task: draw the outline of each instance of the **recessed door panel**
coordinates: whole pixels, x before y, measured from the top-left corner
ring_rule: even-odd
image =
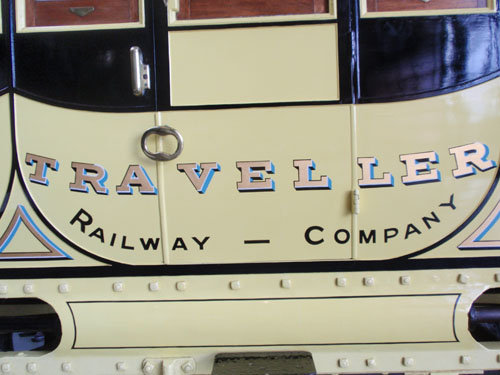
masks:
[[[128,264],[161,264],[163,260],[161,245],[157,194],[156,165],[142,153],[140,142],[141,134],[155,122],[153,113],[125,114],[90,112],[59,108],[16,96],[15,102],[16,120],[16,135],[18,146],[18,161],[21,168],[23,181],[32,200],[43,216],[59,234],[77,246],[102,258]]]
[[[307,107],[171,112],[162,114],[162,121],[180,132],[184,140],[184,150],[178,159],[160,164],[163,171],[161,195],[164,228],[167,238],[164,243],[170,264],[262,262],[294,261],[351,258],[351,248],[348,236],[351,224],[350,207],[351,170],[350,163],[350,119],[348,106]],[[340,229],[337,242],[334,233]]]
[[[363,259],[387,259],[420,252],[431,251],[435,248],[448,249],[446,254],[463,255],[457,249],[461,241],[455,237],[470,221],[495,188],[500,149],[498,141],[500,135],[498,126],[499,118],[498,112],[500,88],[499,81],[495,80],[457,93],[420,100],[396,103],[361,105],[357,107],[358,139],[358,182],[360,186],[360,212],[358,216],[359,238],[359,257]]]
[[[308,25],[210,30],[169,31],[171,98],[171,104],[175,106],[192,105],[318,101],[331,101],[339,99],[338,29],[336,24],[322,24],[318,25]]]

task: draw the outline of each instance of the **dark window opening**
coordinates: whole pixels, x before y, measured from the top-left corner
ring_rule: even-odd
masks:
[[[486,291],[474,302],[469,312],[469,331],[476,341],[483,343],[490,342],[500,342],[500,288],[494,288]]]
[[[25,299],[0,299],[0,351],[5,352],[34,351],[52,351],[57,347],[61,339],[61,325],[57,314],[51,306],[38,299],[29,298]]]

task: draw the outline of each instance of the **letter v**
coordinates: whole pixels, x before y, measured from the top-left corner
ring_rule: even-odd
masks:
[[[185,173],[197,191],[201,194],[205,193],[212,179],[215,172],[221,169],[218,163],[213,162],[211,163],[201,163],[201,167],[196,163],[192,163],[178,164],[177,167],[178,170]]]

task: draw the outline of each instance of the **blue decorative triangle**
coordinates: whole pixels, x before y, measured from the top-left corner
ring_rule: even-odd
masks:
[[[73,259],[49,239],[37,226],[29,215],[24,206],[20,205],[19,204],[7,228],[0,238],[0,260],[13,259]],[[46,252],[30,252],[29,250],[21,252],[13,252],[5,251],[8,247],[11,241],[15,236],[22,222],[33,236],[37,240],[46,248],[50,251]]]
[[[496,224],[500,217],[500,200],[488,216],[474,232],[464,241],[458,246],[459,249],[464,250],[495,250],[500,249],[500,239],[494,240],[482,240],[488,233]]]

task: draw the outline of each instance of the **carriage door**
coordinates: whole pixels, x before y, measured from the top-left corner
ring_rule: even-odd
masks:
[[[207,8],[201,1],[181,1],[170,4],[168,36],[170,59],[170,99],[162,103],[161,122],[178,132],[183,141],[183,149],[178,158],[162,163],[161,211],[166,217],[164,229],[168,262],[172,264],[266,262],[351,258],[350,228],[351,224],[350,205],[351,174],[350,159],[350,107],[339,104],[338,30],[334,5],[326,1],[256,1],[249,7],[236,0],[230,8],[213,1]],[[167,147],[173,154],[180,142],[174,137],[165,137]]]
[[[141,134],[154,125],[155,93],[155,77],[152,30],[153,15],[152,2],[141,0],[73,0],[63,1],[41,0],[13,0],[16,14],[15,23],[14,49],[16,65],[15,84],[15,100],[17,156],[25,188],[39,215],[50,225],[51,229],[73,246],[105,259],[130,264],[162,264],[162,257],[157,196],[156,164],[143,154],[140,146]]]

